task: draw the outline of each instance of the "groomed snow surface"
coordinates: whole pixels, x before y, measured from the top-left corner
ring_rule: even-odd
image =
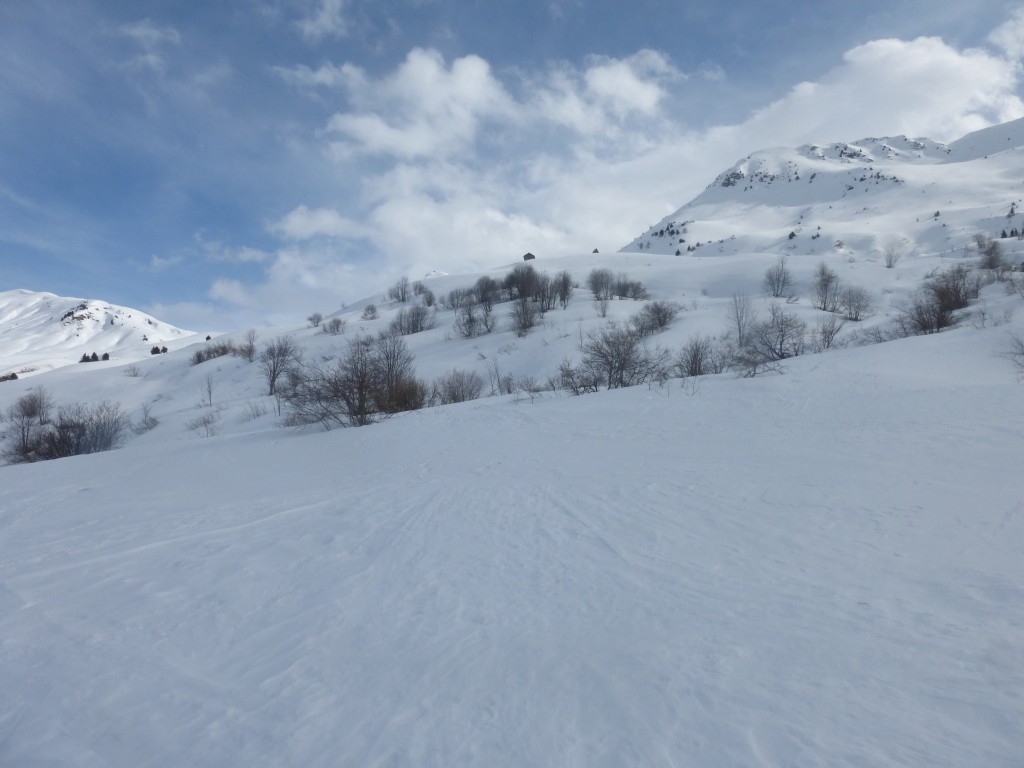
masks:
[[[747,380],[711,376],[694,387],[642,388],[583,396],[491,399],[408,414],[371,427],[319,433],[278,430],[137,444],[109,453],[0,470],[0,766],[1020,766],[1024,750],[1024,503],[1021,386],[996,352],[1006,329],[964,327],[949,333],[791,360],[784,375]]]

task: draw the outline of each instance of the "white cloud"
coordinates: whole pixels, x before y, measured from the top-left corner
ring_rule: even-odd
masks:
[[[182,256],[162,257],[153,254],[150,259],[149,266],[150,271],[161,271],[177,265],[181,264],[183,260]]]
[[[1021,60],[1024,56],[1024,7],[1017,9],[1010,19],[995,29],[988,37],[988,41],[1003,51],[1006,55],[1015,60]]]
[[[311,209],[301,204],[279,221],[271,225],[270,230],[290,240],[307,240],[320,237],[349,239],[368,236],[373,232],[365,226],[343,216],[335,210],[323,208]]]
[[[337,157],[345,157],[355,152],[389,155],[401,158],[431,157],[470,151],[482,119],[512,114],[512,103],[502,84],[494,77],[487,62],[477,56],[468,56],[454,60],[449,68],[438,51],[413,49],[392,76],[372,82],[356,67],[338,68],[337,82],[345,87],[356,111],[334,114],[328,125],[328,132],[336,137],[331,145]]]
[[[584,74],[587,92],[596,102],[600,103],[613,113],[620,116],[633,111],[646,115],[654,115],[666,92],[659,81],[676,78],[680,75],[664,54],[649,50],[643,50],[626,59],[616,59],[602,58],[594,61]]]
[[[150,70],[162,75],[166,69],[166,61],[161,52],[166,45],[181,45],[181,36],[177,30],[169,26],[160,27],[147,18],[140,21],[122,25],[118,28],[118,32],[138,45],[142,52],[128,61],[127,65],[130,69],[143,70]]]
[[[344,14],[345,0],[318,0],[311,13],[297,21],[296,25],[303,37],[313,42],[318,42],[327,37],[343,37],[348,34],[348,26]]]

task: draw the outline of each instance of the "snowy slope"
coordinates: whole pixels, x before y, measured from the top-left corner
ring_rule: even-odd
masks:
[[[1024,194],[1024,121],[1016,121],[967,135],[948,147],[926,139],[873,138],[847,143],[772,149],[753,153],[724,172],[700,195],[625,246],[622,250],[687,255],[713,255],[757,251],[816,256],[835,254],[864,258],[877,257],[886,247],[897,246],[906,252],[950,253],[970,242],[975,232],[998,238],[1003,230],[1024,229],[1024,209],[1018,214]]]
[[[122,363],[147,357],[153,345],[172,345],[195,334],[164,323],[137,310],[113,305],[102,301],[60,297],[53,294],[18,289],[0,292],[0,375],[12,372],[32,373],[78,362],[83,354],[108,354],[118,362]]]
[[[689,397],[681,388],[624,390],[579,398],[497,399],[414,413],[372,427],[306,435],[287,431],[156,444],[76,459],[0,469],[0,764],[101,766],[634,765],[1016,766],[1024,738],[1024,490],[1015,466],[1024,449],[1018,414],[1021,388],[995,355],[1003,330],[964,328],[950,333],[797,360],[786,376],[752,380],[711,378]]]

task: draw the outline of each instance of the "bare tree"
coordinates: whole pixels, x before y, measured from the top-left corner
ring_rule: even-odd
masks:
[[[727,310],[727,325],[734,334],[736,346],[741,349],[746,346],[751,328],[757,320],[757,314],[750,297],[743,293],[732,294]]]
[[[532,328],[536,325],[537,315],[537,310],[533,301],[529,295],[521,294],[515,299],[511,316],[512,323],[512,327],[517,336],[522,337],[526,336]]]
[[[410,290],[410,282],[408,277],[403,276],[393,285],[388,290],[387,295],[389,300],[403,303],[408,302]]]
[[[630,323],[639,336],[651,335],[665,329],[677,316],[681,310],[681,306],[675,302],[661,301],[654,301],[644,306],[641,311],[630,318]]]
[[[595,268],[589,274],[586,280],[586,284],[593,294],[595,300],[608,299],[612,298],[615,278],[611,270],[600,268]]]
[[[1018,378],[1024,382],[1024,338],[1017,334],[1011,333],[1007,346],[1004,353],[1004,357],[1010,361],[1017,370]]]
[[[639,336],[631,329],[610,321],[600,330],[589,333],[583,349],[583,364],[586,369],[600,376],[602,383],[609,389],[634,386],[646,382],[662,372],[667,366],[667,353],[660,350],[652,353],[642,344]]]
[[[301,351],[290,336],[280,336],[265,345],[259,356],[259,369],[266,379],[268,384],[268,395],[274,395],[278,381],[287,371],[298,366],[301,362]]]
[[[834,312],[838,309],[840,292],[840,283],[838,275],[823,261],[818,264],[815,271],[814,282],[814,294],[817,308],[824,311]]]
[[[839,332],[844,326],[847,319],[831,313],[819,319],[816,326],[811,332],[811,339],[812,349],[816,352],[820,352],[832,347]]]
[[[200,387],[202,398],[201,405],[208,407],[213,407],[213,397],[216,386],[216,381],[212,373],[207,373]]]
[[[329,335],[338,335],[344,333],[347,323],[346,321],[340,318],[335,317],[328,320],[324,323],[322,328],[323,332]]]
[[[676,357],[673,367],[676,374],[683,378],[708,375],[722,372],[724,365],[721,354],[714,340],[709,336],[693,336],[687,343]]]
[[[309,317],[308,315],[307,321],[311,327],[315,328],[320,326],[320,324],[323,320],[323,315],[319,312],[313,312]]]
[[[560,304],[563,310],[567,308],[573,292],[574,287],[570,273],[563,270],[556,274],[554,281],[555,290]]]
[[[365,306],[360,319],[367,320],[374,320],[378,319],[379,315],[378,309],[374,304],[370,303]]]
[[[844,286],[839,293],[838,304],[846,319],[856,322],[871,316],[874,311],[874,299],[870,291],[860,286]]]
[[[787,260],[785,256],[779,256],[776,263],[768,268],[765,273],[764,282],[765,287],[770,296],[777,298],[789,295],[793,282],[793,277],[791,272],[787,266]]]
[[[258,332],[253,327],[246,331],[241,344],[236,348],[239,355],[243,357],[249,362],[253,362],[256,354],[256,343],[258,339]]]
[[[389,325],[391,330],[402,335],[410,335],[434,328],[436,324],[436,313],[422,305],[418,304],[402,309]]]
[[[902,244],[893,243],[886,246],[883,250],[883,254],[884,264],[887,269],[892,269],[902,258],[904,253]]]
[[[433,400],[438,403],[444,405],[476,399],[482,394],[485,383],[482,377],[476,372],[455,369],[450,371],[436,380],[433,389]]]
[[[778,303],[771,303],[769,318],[754,325],[749,336],[746,351],[767,361],[778,361],[801,354],[805,344],[806,324],[794,313],[785,311]]]

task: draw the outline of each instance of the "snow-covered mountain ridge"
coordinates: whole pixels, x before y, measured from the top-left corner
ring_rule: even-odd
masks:
[[[671,254],[710,255],[756,251],[811,255],[837,254],[865,258],[897,244],[906,251],[945,254],[965,245],[978,232],[998,239],[1004,230],[1024,229],[1024,210],[1018,214],[1024,191],[1024,119],[971,133],[947,146],[931,140],[899,137],[871,138],[845,143],[769,149],[750,154],[719,175],[700,195],[644,232],[621,250]]]
[[[174,327],[138,310],[111,304],[104,301],[62,297],[49,293],[18,289],[0,292],[0,374],[21,371],[27,373],[47,370],[78,361],[83,354],[109,354],[115,364],[122,364],[147,357],[153,345],[178,346],[177,342],[193,339],[194,333]]]

